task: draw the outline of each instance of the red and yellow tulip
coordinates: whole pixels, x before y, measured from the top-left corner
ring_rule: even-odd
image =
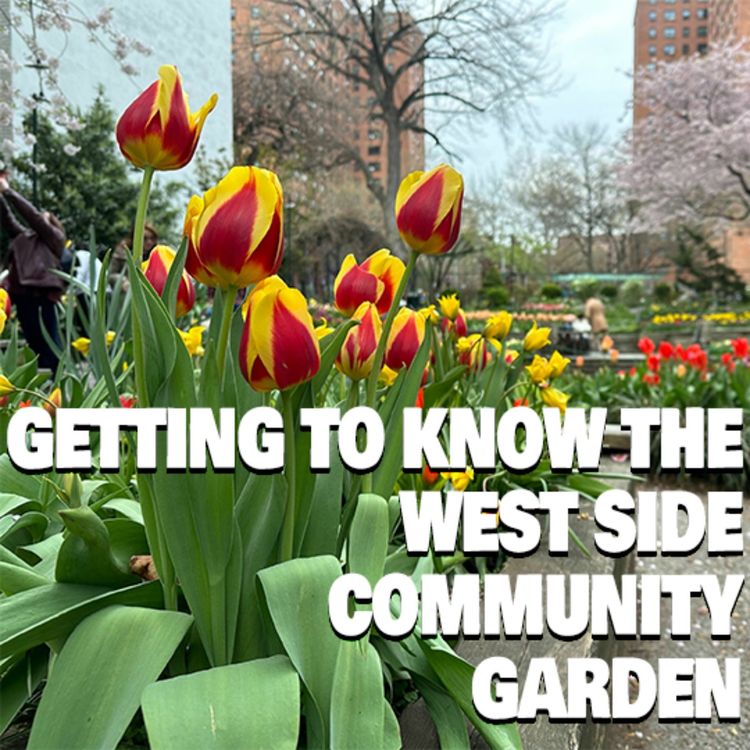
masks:
[[[145,276],[159,296],[163,295],[169,272],[175,258],[175,252],[170,248],[164,245],[157,245],[151,252],[147,261],[143,262],[141,267]],[[195,303],[195,287],[188,273],[183,271],[177,295],[176,312],[177,317],[184,315],[192,309]]]
[[[488,340],[483,338],[480,334],[476,333],[468,336],[464,336],[458,339],[456,343],[457,357],[459,363],[468,367],[471,371],[478,372],[482,370],[489,362],[491,358],[490,352],[488,348],[488,341],[497,351],[501,351],[501,345],[492,339]]]
[[[308,311],[307,303],[301,292],[288,286],[277,276],[271,276],[258,284],[250,294],[245,305],[246,316],[240,344],[239,360],[243,376],[256,391],[266,392],[275,389],[284,390],[309,380],[318,372],[320,365],[320,350],[312,319]]]
[[[132,102],[121,116],[116,127],[116,137],[123,155],[138,168],[150,167],[163,171],[180,169],[190,162],[196,149],[205,120],[219,99],[215,93],[195,114],[190,111],[187,97],[183,90],[181,76],[174,66],[166,65],[159,68],[159,79],[153,83]]]
[[[188,239],[187,271],[197,280],[209,286],[223,289],[247,287],[275,274],[280,267],[283,255],[283,192],[277,176],[273,172],[255,167],[235,167],[215,186],[201,196],[193,196],[188,205],[183,232]]]
[[[336,361],[336,366],[340,372],[353,380],[357,381],[367,378],[371,373],[378,343],[382,330],[382,325],[376,305],[371,302],[364,302],[357,309],[352,317],[361,323],[349,331]]]
[[[385,355],[385,365],[395,371],[411,365],[425,337],[425,320],[423,315],[404,306],[396,315],[387,341]]]
[[[405,271],[405,267],[402,261],[394,256],[387,249],[380,249],[370,256],[361,264],[357,264],[354,254],[350,254],[345,257],[334,283],[334,301],[337,309],[350,318],[363,302],[375,303],[379,313],[384,314],[388,312],[393,301],[396,291]]]
[[[438,255],[450,251],[457,241],[460,230],[462,204],[464,188],[462,176],[448,165],[443,164],[427,172],[418,171],[410,174],[403,180],[397,194],[395,210],[398,229],[405,244],[415,252],[430,255]]]

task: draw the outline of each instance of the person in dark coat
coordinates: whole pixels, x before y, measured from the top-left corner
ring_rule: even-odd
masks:
[[[43,325],[51,341],[61,348],[59,329],[55,306],[62,296],[66,286],[64,280],[53,271],[60,269],[66,239],[63,226],[54,215],[39,210],[11,188],[5,173],[0,173],[0,224],[10,239],[7,287],[16,308],[16,312],[24,336],[31,349],[37,354],[40,367],[55,370],[58,364],[58,356],[46,340],[42,329]]]

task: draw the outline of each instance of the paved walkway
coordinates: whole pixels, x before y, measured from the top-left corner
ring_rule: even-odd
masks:
[[[702,750],[748,750],[750,745],[750,592],[745,585],[734,610],[732,636],[729,641],[713,641],[710,637],[710,618],[702,600],[693,601],[693,635],[690,641],[674,641],[669,637],[654,641],[628,641],[620,644],[620,655],[646,659],[655,666],[658,657],[708,657],[721,658],[738,656],[743,659],[741,680],[742,698],[742,721],[738,724],[662,724],[653,716],[639,725],[615,725],[610,729],[605,747],[609,750]],[[711,573],[719,575],[736,574],[750,575],[750,556],[747,552],[741,557],[708,557],[703,548],[690,558],[673,557],[637,558],[635,572],[642,574],[694,574]],[[750,546],[750,499],[746,498],[743,521],[747,550]],[[663,618],[671,614],[668,600],[662,610]],[[687,484],[684,489],[699,491]]]

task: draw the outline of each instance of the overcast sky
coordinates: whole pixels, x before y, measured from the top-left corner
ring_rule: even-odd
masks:
[[[616,135],[629,125],[630,117],[627,107],[631,94],[631,81],[627,74],[633,68],[633,27],[635,0],[565,0],[560,17],[549,29],[551,58],[558,63],[561,79],[568,84],[559,92],[537,102],[537,119],[547,135],[559,125],[571,122],[585,122],[593,120],[603,123]],[[464,160],[462,168],[471,183],[489,172],[502,170],[509,151],[516,149],[523,137],[514,138],[515,143],[508,148],[499,134],[488,133],[459,148]],[[545,132],[531,136],[545,138]]]

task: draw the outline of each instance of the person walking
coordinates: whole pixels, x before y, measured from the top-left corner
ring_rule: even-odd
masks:
[[[45,337],[42,325],[50,340],[61,349],[60,335],[55,307],[64,292],[66,285],[64,279],[53,272],[61,269],[61,260],[65,246],[65,231],[60,221],[52,213],[40,211],[22,196],[11,188],[6,173],[0,173],[0,224],[10,238],[7,284],[23,334],[28,344],[38,356],[39,367],[55,371],[58,364],[58,356]],[[16,214],[24,221],[25,225],[17,218]]]

